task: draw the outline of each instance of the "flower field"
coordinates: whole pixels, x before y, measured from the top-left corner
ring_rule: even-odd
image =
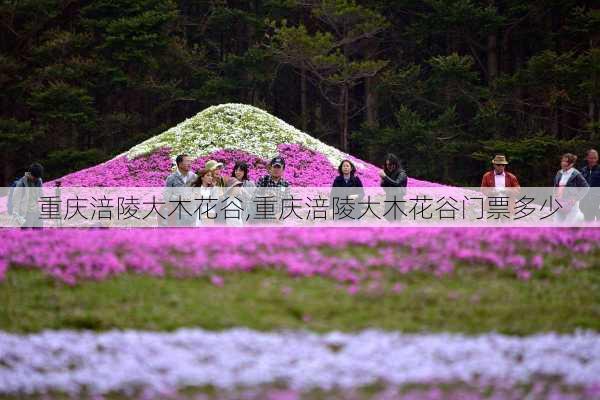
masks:
[[[312,398],[310,390],[325,390],[324,396],[352,398],[592,398],[599,395],[600,375],[600,298],[600,229],[466,228],[251,228],[171,229],[108,229],[0,230],[0,297],[6,305],[0,316],[0,399],[39,395],[100,396],[117,393],[144,398]],[[194,157],[193,169],[200,169],[209,158],[224,162],[228,176],[235,161],[247,161],[252,180],[265,174],[268,160],[277,153],[286,159],[285,178],[294,186],[329,186],[337,174],[337,164],[346,157],[354,161],[364,186],[379,186],[378,168],[326,145],[257,108],[238,104],[214,106],[106,162],[59,178],[62,186],[163,186],[176,154],[187,153]],[[197,281],[208,295],[196,307],[210,313],[198,328],[178,322],[151,330],[155,321],[169,320],[179,304]],[[361,313],[361,326],[372,326],[374,330],[340,333],[332,331],[352,329],[356,324],[335,322],[336,308],[391,306],[395,313],[369,320],[369,313]],[[496,311],[526,327],[514,330],[523,337],[499,335],[493,331],[506,331],[506,319],[498,320],[487,308],[498,305]],[[243,307],[220,325],[209,325],[211,308],[225,312]],[[462,189],[410,178],[408,184],[414,187],[444,187],[452,195]],[[134,305],[141,297],[153,318],[132,318]],[[270,273],[279,274],[276,294],[263,294]],[[78,325],[60,325],[74,319],[96,322],[78,327],[109,332],[69,331]],[[254,298],[261,322],[248,322],[253,311],[239,304]],[[181,394],[180,389],[209,386],[218,390]],[[463,278],[468,294],[443,288],[444,284],[460,285]],[[470,299],[453,316],[446,312],[464,297]],[[383,383],[377,394],[360,392],[361,387]],[[294,324],[275,318],[281,313],[293,314]],[[383,330],[409,326],[413,334]],[[216,332],[201,329],[225,326],[235,329]],[[487,290],[495,296],[476,306]],[[156,291],[155,305],[143,288]],[[310,312],[296,311],[304,303],[312,307]],[[319,335],[305,331],[314,328],[330,333]],[[110,303],[109,294],[118,296],[120,303]],[[353,318],[351,308],[344,308],[347,319]],[[561,309],[560,317],[553,318],[552,310]],[[244,329],[248,324],[267,332]],[[460,325],[466,319],[474,321],[472,326]],[[93,314],[108,305],[104,314]],[[453,334],[443,331],[451,325]],[[425,387],[402,388],[412,384]],[[541,322],[538,328],[529,319]],[[478,335],[463,336],[462,331]]]
[[[42,235],[34,231],[1,230],[0,238],[4,244],[0,250],[0,277],[10,268],[31,267],[68,284],[75,284],[83,280],[101,280],[128,273],[143,274],[160,277],[170,274],[177,276],[209,276],[230,271],[247,272],[259,269],[279,269],[292,276],[321,276],[346,285],[351,294],[367,284],[383,287],[405,274],[417,271],[442,276],[452,273],[455,269],[482,266],[508,272],[518,279],[527,280],[550,273],[559,274],[568,269],[578,270],[593,267],[599,258],[600,231],[546,229],[542,230],[522,229],[487,230],[483,229],[428,229],[424,235],[422,229],[356,228],[352,229],[330,228],[316,230],[309,228],[245,228],[241,231],[224,228],[213,228],[207,235],[196,229],[174,229],[166,235],[162,229],[143,230],[143,236],[133,230],[58,230]],[[553,268],[544,268],[544,259],[553,259]]]
[[[3,357],[13,361],[14,367],[0,377],[0,386],[12,392],[59,390],[66,393],[78,393],[83,385],[93,394],[121,391],[126,393],[138,385],[156,393],[180,386],[213,386],[218,388],[255,387],[278,381],[286,381],[291,389],[347,389],[382,382],[397,385],[409,383],[451,382],[482,383],[492,386],[504,387],[530,381],[540,375],[561,376],[565,384],[576,385],[592,391],[600,360],[600,337],[592,334],[578,334],[570,336],[543,335],[522,339],[493,334],[474,337],[455,335],[404,335],[374,331],[351,334],[332,333],[321,336],[308,333],[292,333],[268,334],[239,329],[216,333],[183,329],[173,333],[111,332],[100,334],[65,332],[47,332],[27,337],[0,334],[0,348],[4,348]]]

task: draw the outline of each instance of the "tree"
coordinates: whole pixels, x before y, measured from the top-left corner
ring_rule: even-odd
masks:
[[[361,54],[355,48],[359,42],[373,37],[383,30],[388,24],[384,17],[371,10],[356,4],[354,1],[336,0],[328,0],[311,4],[312,15],[322,22],[326,30],[309,33],[305,25],[291,26],[284,25],[276,29],[273,42],[274,53],[282,63],[287,63],[299,69],[303,78],[301,91],[302,97],[301,104],[305,105],[306,90],[304,78],[308,73],[319,90],[322,96],[338,110],[339,142],[342,149],[348,151],[349,120],[351,116],[350,90],[368,78],[376,76],[389,62],[382,60],[361,59]]]

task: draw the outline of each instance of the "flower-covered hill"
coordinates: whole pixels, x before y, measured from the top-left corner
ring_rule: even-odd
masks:
[[[171,172],[177,154],[187,153],[195,159],[194,169],[201,168],[207,159],[215,159],[225,163],[226,173],[230,173],[235,161],[244,160],[251,166],[250,177],[255,180],[266,172],[266,165],[269,159],[278,154],[286,159],[285,178],[294,186],[329,186],[337,173],[336,168],[343,159],[352,159],[365,186],[379,186],[378,168],[329,146],[262,110],[252,106],[240,104],[224,104],[208,108],[174,127],[135,146],[126,152],[102,164],[67,175],[60,179],[62,186],[135,186],[139,187],[162,186],[167,175]],[[429,187],[442,185],[409,178],[409,186]]]
[[[162,229],[145,230],[142,235],[138,230],[53,230],[40,235],[35,232],[6,229],[0,231],[0,282],[9,268],[26,266],[36,268],[62,281],[73,284],[81,280],[100,280],[123,273],[131,272],[162,276],[168,265],[182,266],[175,271],[183,274],[200,275],[223,271],[248,271],[258,268],[279,268],[294,276],[324,276],[353,285],[370,278],[371,267],[383,267],[403,274],[413,271],[429,272],[441,276],[462,265],[488,265],[499,270],[508,269],[521,279],[529,279],[544,269],[544,257],[565,266],[580,269],[592,266],[598,258],[600,231],[552,229],[450,229],[356,228],[352,230],[297,228],[253,228],[246,230],[243,249],[235,245],[240,239],[227,228],[211,230],[210,237],[188,229],[178,229],[167,233]],[[63,186],[143,187],[163,185],[177,154],[186,153],[195,158],[194,167],[199,169],[210,157],[226,163],[226,173],[230,173],[234,161],[241,160],[251,164],[250,176],[253,180],[265,173],[267,160],[278,153],[287,159],[286,177],[294,186],[329,186],[335,176],[338,163],[345,158],[353,159],[365,186],[379,186],[378,168],[328,146],[265,112],[251,106],[228,104],[209,108],[173,128],[134,147],[127,152],[102,164],[59,178]],[[366,256],[359,259],[347,259],[346,252],[357,247],[363,248]],[[409,187],[442,186],[433,183],[409,179]],[[184,241],[192,251],[181,254],[178,250]],[[322,249],[335,249],[335,254],[326,254]],[[33,254],[26,250],[32,247],[41,250]],[[466,190],[462,188],[448,188],[453,192]],[[227,245],[232,237],[236,243]]]

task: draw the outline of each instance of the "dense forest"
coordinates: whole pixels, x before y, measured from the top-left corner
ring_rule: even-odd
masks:
[[[216,103],[239,102],[258,106],[328,143],[377,164],[388,150],[397,153],[404,161],[411,176],[461,185],[477,185],[495,152],[504,152],[524,185],[547,185],[558,166],[558,154],[569,151],[581,155],[587,147],[600,145],[600,7],[593,1],[442,0],[318,1],[270,0],[239,1],[159,0],[0,0],[0,183],[6,184],[34,159],[45,164],[48,179],[101,162]]]

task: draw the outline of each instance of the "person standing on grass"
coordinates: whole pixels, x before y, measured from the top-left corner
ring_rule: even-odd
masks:
[[[224,164],[215,160],[208,160],[205,165],[204,168],[212,172],[213,180],[213,186],[223,188],[226,186],[226,179],[222,176],[222,172]]]
[[[600,221],[600,165],[598,165],[599,157],[598,151],[594,149],[590,149],[587,153],[586,161],[586,165],[582,168],[581,173],[586,180],[588,184],[592,189],[581,202],[581,208],[586,221]]]
[[[213,186],[213,172],[205,168],[198,172],[198,177],[192,185],[195,193],[193,206],[195,225],[199,226],[213,223],[215,215],[217,211],[219,196],[219,192],[217,188]]]
[[[241,186],[238,195],[242,203],[243,209],[243,221],[249,221],[252,219],[251,206],[252,199],[257,185],[248,177],[249,169],[247,163],[242,161],[237,161],[234,166],[231,177],[236,179],[241,182]]]
[[[210,160],[205,163],[204,168],[210,171],[212,175],[212,185],[218,190],[214,191],[217,193],[219,200],[217,208],[216,223],[224,223],[224,213],[220,209],[221,200],[222,200],[226,185],[227,181],[225,177],[222,176],[222,172],[224,167],[224,164],[215,160]]]
[[[44,171],[42,165],[38,163],[33,163],[23,177],[18,180],[15,185],[13,195],[11,200],[12,204],[12,215],[18,225],[22,227],[41,228],[43,225],[40,216],[40,211],[38,202],[42,194],[43,174]]]
[[[191,171],[191,165],[192,161],[190,157],[186,154],[181,154],[176,157],[176,171],[168,176],[166,180],[166,187],[185,187],[190,185],[197,177],[195,173]]]
[[[224,215],[224,221],[227,226],[243,226],[245,216],[244,211],[244,204],[242,199],[243,183],[234,177],[230,177],[227,182],[226,190],[223,196],[222,202],[220,206],[220,210]]]
[[[380,172],[381,184],[386,195],[384,209],[384,217],[389,221],[400,220],[403,214],[405,208],[405,204],[403,198],[406,192],[405,189],[397,189],[407,187],[407,175],[401,164],[400,160],[393,154],[387,154],[384,161],[383,168]]]
[[[176,157],[176,171],[168,176],[165,183],[166,188],[164,196],[167,205],[164,209],[168,216],[168,226],[188,226],[193,223],[191,216],[186,213],[187,207],[185,206],[187,201],[192,201],[187,195],[184,188],[188,187],[197,179],[197,175],[191,171],[192,159],[186,154],[181,154]],[[175,210],[177,206],[186,208],[181,210],[181,218],[179,218],[179,210]],[[182,207],[177,203],[181,201]],[[163,225],[167,221],[162,221]]]
[[[561,161],[561,168],[557,173],[554,179],[555,196],[561,206],[554,215],[554,220],[558,222],[577,223],[583,221],[584,217],[579,205],[580,201],[587,193],[589,186],[586,180],[583,176],[575,167],[577,156],[570,153],[562,154]]]
[[[510,172],[506,171],[506,167],[509,163],[504,155],[496,155],[492,161],[493,170],[486,172],[483,176],[481,184],[482,192],[487,195],[494,192],[504,192],[508,188],[520,188],[519,182],[516,176]]]
[[[286,181],[283,177],[285,169],[285,160],[281,157],[277,156],[272,159],[269,164],[269,173],[258,180],[257,187],[273,187],[286,188],[290,186],[289,182]]]
[[[344,159],[338,167],[338,176],[334,179],[330,199],[331,199],[330,203],[334,210],[334,216],[338,214],[334,204],[342,199],[348,198],[354,204],[351,215],[352,219],[358,219],[361,211],[358,206],[358,203],[364,198],[364,191],[362,182],[356,174],[356,169],[353,163],[350,160]]]
[[[510,172],[506,171],[506,167],[509,163],[504,155],[496,155],[492,161],[493,169],[485,173],[483,176],[481,184],[481,192],[487,197],[508,197],[508,212],[512,215],[515,211],[516,200],[515,196],[520,190],[520,185],[516,176]],[[484,203],[484,210],[489,210],[489,202]]]
[[[281,156],[276,156],[269,162],[269,173],[258,180],[257,185],[257,194],[265,198],[273,198],[274,203],[274,210],[275,218],[278,218],[282,208],[282,199],[289,198],[290,190],[290,183],[283,178],[285,167],[285,161]],[[266,213],[259,212],[259,206],[262,207],[262,204],[256,204],[256,208],[252,208],[257,220],[269,219],[271,218],[266,217]],[[258,197],[253,200],[260,200]]]

